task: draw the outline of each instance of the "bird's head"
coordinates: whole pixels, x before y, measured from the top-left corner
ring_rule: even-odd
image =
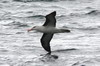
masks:
[[[32,27],[33,28],[26,30],[29,32],[36,29],[38,27],[36,26]]]

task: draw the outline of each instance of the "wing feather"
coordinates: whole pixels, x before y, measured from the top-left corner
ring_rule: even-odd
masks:
[[[44,33],[41,39],[41,43],[43,48],[50,53],[51,53],[50,42],[53,36],[54,35],[50,33],[46,34],[48,33]]]
[[[55,14],[56,16],[56,11],[53,12],[47,15],[46,15],[45,19],[46,17],[46,22],[42,25],[45,26],[50,26],[55,27],[56,25],[56,21]]]

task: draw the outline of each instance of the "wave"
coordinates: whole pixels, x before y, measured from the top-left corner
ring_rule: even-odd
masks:
[[[66,1],[73,1],[86,2],[93,2],[91,0],[14,0],[12,1],[23,2],[32,2],[43,1],[52,2],[53,1],[53,2]]]
[[[45,17],[44,15],[35,15],[33,16],[29,16],[26,18],[40,18],[41,19]]]
[[[14,21],[14,22],[4,25],[6,26],[10,26],[21,27],[29,27],[27,24]]]
[[[35,15],[26,17],[27,18],[35,18],[44,19],[46,15]],[[57,15],[56,17],[57,19],[61,19],[65,17],[66,19],[66,15]]]
[[[33,2],[42,1],[46,1],[51,2],[49,1],[53,2],[52,1],[54,2],[63,1],[76,1],[74,0],[14,0],[12,1],[23,2]]]
[[[88,15],[99,15],[100,13],[100,11],[97,10],[93,10],[85,14]]]
[[[82,28],[78,28],[76,29],[85,30],[96,30],[100,28],[100,26],[96,26],[98,27],[88,27]]]
[[[14,0],[12,1],[23,2],[31,2],[42,1],[60,1],[58,0]]]
[[[93,26],[89,26],[87,27],[82,25],[76,24],[74,25],[70,24],[72,25],[67,26],[69,25],[65,26],[64,24],[63,28],[69,28],[73,29],[86,30],[96,30],[100,29],[100,26],[99,25]]]

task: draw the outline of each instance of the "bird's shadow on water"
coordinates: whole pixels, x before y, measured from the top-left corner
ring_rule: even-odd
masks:
[[[52,51],[53,52],[64,52],[71,51],[78,50],[76,48],[73,48],[69,49],[63,49]]]
[[[59,57],[59,56],[55,54],[58,52],[63,52],[61,53],[65,52],[77,50],[78,49],[72,48],[70,49],[63,49],[52,51],[52,54],[47,54],[49,53],[45,54],[39,56],[41,56],[40,60],[44,62],[52,62],[56,61]]]
[[[57,57],[59,56],[50,54],[46,53],[48,54],[40,55],[41,56],[40,60],[44,62],[53,62],[59,58]]]

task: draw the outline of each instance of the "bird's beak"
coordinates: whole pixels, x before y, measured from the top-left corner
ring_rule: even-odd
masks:
[[[33,28],[29,29],[27,31],[29,32],[33,30]]]
[[[33,30],[34,30],[35,26],[33,27],[32,28],[27,30],[29,32]]]

